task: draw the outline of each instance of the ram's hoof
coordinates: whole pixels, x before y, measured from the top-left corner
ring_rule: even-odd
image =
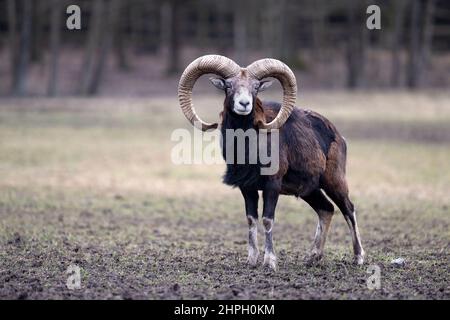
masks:
[[[259,255],[259,251],[249,250],[247,261],[247,263],[251,266],[255,266],[257,263]]]
[[[357,265],[362,265],[364,264],[364,260],[365,254],[363,251],[361,254],[358,254],[354,256],[354,263]]]
[[[277,271],[277,259],[275,255],[276,254],[270,253],[265,253],[264,258],[263,266],[267,266],[274,271]]]

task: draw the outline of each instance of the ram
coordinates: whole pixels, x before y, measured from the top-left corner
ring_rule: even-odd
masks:
[[[223,156],[227,162],[224,183],[240,189],[244,199],[249,231],[248,264],[255,265],[259,255],[257,236],[259,190],[262,191],[263,202],[262,221],[265,234],[264,257],[263,263],[276,271],[277,265],[272,236],[274,225],[275,211],[279,195],[293,195],[306,201],[318,215],[318,222],[311,252],[307,256],[307,263],[314,263],[322,258],[324,245],[335,208],[325,194],[335,203],[343,214],[351,232],[355,263],[363,264],[365,254],[361,244],[354,206],[350,199],[345,175],[346,157],[346,143],[333,124],[320,114],[295,107],[297,86],[294,74],[284,63],[274,59],[261,59],[243,69],[230,59],[219,55],[205,55],[191,62],[180,77],[178,92],[181,109],[189,121],[203,131],[218,128],[218,123],[208,123],[201,120],[194,110],[192,102],[192,90],[197,79],[204,74],[215,74],[220,77],[210,79],[213,85],[225,92],[224,110],[221,115],[222,146],[227,145],[225,131],[241,129],[245,130],[267,131],[269,135],[278,129],[278,171],[273,175],[261,175],[262,163],[237,163],[232,161],[224,146]],[[270,76],[279,80],[283,89],[283,104],[261,101],[256,94],[271,85],[271,81],[264,80]],[[245,148],[249,148],[250,141],[246,141]]]

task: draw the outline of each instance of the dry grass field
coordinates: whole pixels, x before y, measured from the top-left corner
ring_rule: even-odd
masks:
[[[173,145],[170,136],[174,128],[190,128],[180,111],[175,98],[107,99],[0,99],[0,298],[25,299],[49,298],[140,299],[226,299],[450,299],[450,94],[439,92],[408,93],[404,92],[364,92],[350,93],[317,91],[299,97],[300,105],[322,113],[335,123],[348,142],[348,179],[352,198],[357,208],[361,233],[367,256],[366,265],[359,267],[352,264],[350,233],[340,212],[335,213],[323,262],[308,268],[302,259],[312,243],[317,216],[303,201],[282,196],[278,206],[274,231],[275,248],[279,259],[279,271],[275,273],[261,266],[250,268],[245,264],[247,253],[247,226],[240,192],[220,183],[224,165],[173,165],[169,156]],[[220,111],[221,97],[199,97],[195,99],[199,112],[208,120],[214,120]],[[66,286],[66,270],[71,263],[81,267],[81,289],[69,290]],[[367,267],[374,264],[381,268],[381,289],[369,290],[366,285]],[[400,257],[406,259],[403,266],[393,266],[390,260]]]

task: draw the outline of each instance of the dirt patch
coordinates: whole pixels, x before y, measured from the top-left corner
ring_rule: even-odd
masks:
[[[360,267],[353,265],[347,231],[340,215],[336,216],[325,259],[317,265],[309,267],[302,261],[309,247],[314,228],[314,215],[298,203],[299,215],[304,221],[292,221],[282,215],[297,209],[290,205],[281,205],[274,235],[279,261],[279,271],[275,273],[260,265],[253,269],[246,264],[246,230],[245,219],[238,211],[239,203],[230,207],[214,201],[208,203],[183,201],[172,199],[150,199],[140,202],[137,198],[122,197],[113,199],[114,206],[108,207],[101,202],[77,213],[69,208],[43,212],[28,209],[13,212],[7,204],[0,205],[3,223],[1,243],[0,297],[11,299],[363,299],[399,299],[408,298],[431,299],[448,299],[450,295],[448,284],[449,246],[439,230],[449,227],[448,221],[432,219],[437,227],[429,230],[427,237],[398,233],[397,228],[418,229],[409,222],[392,224],[382,219],[372,219],[367,211],[360,216],[363,226],[371,225],[369,229],[363,228],[363,238],[368,254],[367,265]],[[378,290],[369,290],[366,286],[368,265],[377,265],[381,270],[382,287]],[[66,285],[68,265],[78,265],[81,269],[81,289],[69,290]],[[406,259],[405,265],[398,267],[389,262],[398,255]],[[198,210],[201,214],[193,216],[186,215],[189,210]],[[411,216],[419,215],[419,210],[402,213]],[[202,214],[214,207],[214,215],[206,216]]]

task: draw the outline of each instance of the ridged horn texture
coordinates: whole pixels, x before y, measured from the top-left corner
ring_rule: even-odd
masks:
[[[239,73],[241,68],[235,62],[228,58],[220,55],[206,55],[196,59],[187,66],[182,75],[179,82],[178,91],[179,102],[182,110],[187,119],[196,127],[204,131],[210,129],[214,129],[218,127],[218,123],[208,123],[203,121],[196,113],[192,101],[192,90],[198,78],[204,74],[212,73],[220,76],[223,78],[227,78],[235,76]],[[202,127],[198,127],[200,123]]]
[[[273,77],[280,81],[283,89],[283,101],[281,109],[275,119],[269,123],[262,123],[261,127],[265,129],[278,129],[283,125],[290,115],[295,106],[297,93],[297,87],[295,75],[289,67],[279,60],[267,58],[256,61],[251,64],[246,68],[251,76],[259,80],[268,77]]]

